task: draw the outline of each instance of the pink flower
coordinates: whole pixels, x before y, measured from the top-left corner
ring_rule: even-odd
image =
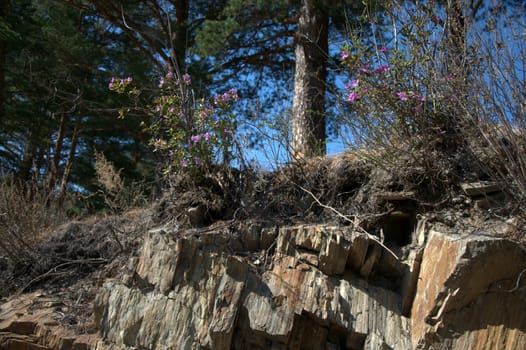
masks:
[[[200,142],[201,138],[201,136],[199,135],[194,135],[192,136],[191,137],[191,141],[195,143],[196,143]]]
[[[358,70],[358,75],[364,74],[368,74],[371,73],[370,66],[370,64],[366,62],[366,63],[363,64],[363,67],[360,67]]]
[[[186,85],[191,85],[191,78],[189,74],[185,73],[183,76],[183,80]]]
[[[205,140],[209,140],[211,138],[211,134],[208,132],[206,132],[203,136]]]
[[[395,94],[401,101],[407,101],[408,99],[407,94],[404,92],[400,91]]]
[[[238,101],[240,99],[238,93],[236,89],[231,89],[227,92],[231,95],[230,96],[234,101]]]
[[[344,61],[349,58],[350,55],[348,51],[344,50],[342,50],[340,56],[341,56],[341,60]]]
[[[350,82],[352,83],[347,83],[345,84],[345,88],[348,90],[350,90],[354,88],[358,88],[359,86],[359,81],[358,79],[354,79]]]
[[[168,71],[166,75],[166,78],[169,79],[173,78],[173,73],[170,71]]]
[[[389,71],[390,67],[388,64],[384,64],[386,65],[381,65],[381,66],[375,69],[375,73],[383,73]]]
[[[161,88],[162,88],[165,82],[163,77],[161,77],[159,83],[158,87]]]
[[[181,166],[182,168],[186,168],[188,165],[188,164],[186,160],[182,160],[181,162]]]
[[[353,90],[351,91],[350,91],[348,96],[346,100],[346,102],[352,103],[353,102],[354,102],[360,98],[359,94]]]
[[[412,90],[410,93],[411,98],[415,99],[421,102],[425,102],[426,100],[425,96],[423,95],[416,95]]]
[[[380,52],[385,54],[387,51],[387,50],[386,46],[382,46],[380,49]]]
[[[194,159],[195,164],[199,166],[200,164],[201,166],[202,162],[201,158],[197,157]]]

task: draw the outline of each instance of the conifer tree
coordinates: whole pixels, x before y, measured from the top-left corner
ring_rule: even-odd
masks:
[[[242,76],[250,76],[251,81],[243,82],[245,88],[252,83],[254,88],[247,93],[254,95],[271,80],[276,84],[286,84],[293,80],[293,94],[290,148],[293,158],[299,158],[325,154],[326,132],[326,98],[329,57],[329,35],[344,31],[346,20],[354,20],[346,17],[359,15],[362,8],[362,2],[329,0],[304,0],[300,2],[276,1],[251,1],[227,0],[220,12],[213,18],[208,18],[196,33],[196,52],[202,57],[213,55],[216,66],[224,71],[222,79],[226,80]]]

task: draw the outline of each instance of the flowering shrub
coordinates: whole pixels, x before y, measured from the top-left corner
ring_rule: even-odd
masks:
[[[128,91],[128,89],[133,80],[132,77],[122,78],[120,78],[112,77],[109,84],[108,83],[108,88],[113,91],[115,91],[119,93],[124,93],[128,92],[131,93],[135,93],[136,91],[135,89]]]
[[[211,170],[211,166],[218,163],[227,164],[231,159],[231,150],[233,142],[233,133],[236,128],[236,123],[230,110],[232,103],[239,99],[237,91],[232,89],[209,100],[204,98],[196,100],[191,89],[192,79],[187,73],[178,78],[173,72],[168,72],[165,76],[161,77],[158,85],[159,95],[154,97],[150,108],[151,118],[150,124],[145,127],[151,134],[150,143],[153,147],[155,152],[162,154],[167,160],[166,173],[188,172],[195,175]],[[132,78],[121,79],[112,78],[108,88],[119,93],[130,92]]]
[[[456,67],[448,66],[442,58],[447,49],[444,37],[444,23],[431,5],[427,6],[416,4],[401,15],[402,8],[397,8],[395,25],[401,28],[393,37],[384,39],[386,43],[368,42],[369,38],[351,37],[352,46],[343,45],[340,55],[341,62],[349,73],[349,81],[346,85],[344,99],[350,110],[351,120],[346,122],[354,126],[357,135],[369,141],[380,142],[379,146],[388,146],[388,138],[416,141],[426,145],[441,143],[448,137],[454,137],[454,130],[458,121],[455,116],[459,111],[458,104],[462,98],[464,75],[458,71]]]

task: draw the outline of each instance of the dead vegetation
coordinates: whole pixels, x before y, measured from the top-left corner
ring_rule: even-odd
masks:
[[[9,255],[2,254],[0,258],[1,267],[0,272],[0,296],[6,296],[16,293],[21,293],[40,288],[47,290],[56,290],[69,287],[88,276],[100,278],[116,275],[118,269],[125,264],[130,255],[134,254],[141,236],[151,224],[151,216],[148,209],[131,211],[120,216],[96,217],[82,221],[71,221],[60,226],[34,244],[26,243],[32,253],[32,260],[10,259]]]
[[[381,152],[352,152],[290,164],[274,172],[266,172],[250,169],[211,173],[198,179],[182,176],[171,178],[169,191],[149,209],[128,210],[121,214],[80,221],[72,221],[52,230],[53,226],[61,222],[52,220],[52,208],[43,198],[32,196],[18,202],[4,197],[3,212],[20,213],[32,219],[24,221],[22,216],[2,217],[2,237],[0,253],[0,295],[4,296],[36,289],[56,290],[69,288],[85,278],[96,284],[98,279],[117,275],[136,250],[143,234],[151,227],[168,226],[182,232],[188,229],[205,230],[223,225],[236,234],[236,227],[252,220],[275,226],[303,223],[331,223],[339,225],[352,225],[354,229],[370,234],[400,257],[405,248],[413,245],[413,233],[419,221],[438,222],[465,232],[476,232],[477,227],[495,227],[492,234],[503,235],[515,240],[524,240],[524,210],[517,198],[510,195],[505,183],[493,177],[481,164],[487,152],[482,148],[467,147],[452,155],[438,152],[418,155],[423,159],[418,163],[414,163],[414,157],[401,147],[397,151]],[[120,197],[119,190],[110,191],[118,181],[118,173],[107,164],[105,173],[109,183],[105,187],[110,201]],[[477,191],[466,191],[465,183],[490,183],[492,186],[479,186]],[[122,203],[113,207],[117,213],[123,208]]]

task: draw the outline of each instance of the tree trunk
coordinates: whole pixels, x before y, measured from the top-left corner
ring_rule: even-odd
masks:
[[[58,198],[59,205],[62,205],[66,193],[68,180],[69,176],[75,156],[78,141],[82,119],[80,116],[77,116],[73,133],[71,140],[70,148],[67,160],[63,174]]]
[[[5,96],[5,64],[7,52],[7,44],[5,40],[0,40],[0,118],[4,110]],[[9,1],[0,1],[0,20],[7,20],[8,5]]]
[[[60,162],[61,158],[62,147],[65,135],[66,127],[68,118],[64,113],[61,117],[59,128],[57,132],[57,139],[54,147],[52,160],[50,166],[51,166],[50,170],[48,174],[48,193],[51,194],[55,188],[58,181],[59,167]]]
[[[16,177],[23,182],[29,181],[31,176],[31,170],[33,166],[38,147],[36,141],[34,141],[32,135],[31,135],[26,146],[22,159],[18,165],[18,171]]]
[[[292,141],[291,145],[293,159],[307,158],[318,155],[324,155],[326,151],[325,112],[325,87],[327,72],[328,48],[328,15],[323,7],[315,0],[303,0],[299,15],[297,34],[297,44],[295,48],[295,62],[294,93],[292,111]]]
[[[466,31],[463,4],[461,0],[448,0],[446,5],[447,25],[447,32],[446,30],[450,66],[449,70],[462,72],[466,64]]]
[[[189,5],[187,0],[181,0],[175,2],[175,21],[174,30],[172,34],[172,38],[174,52],[171,53],[173,64],[176,64],[176,71],[185,72],[186,67],[185,66],[186,51],[188,43],[188,23],[187,25],[188,17]]]

